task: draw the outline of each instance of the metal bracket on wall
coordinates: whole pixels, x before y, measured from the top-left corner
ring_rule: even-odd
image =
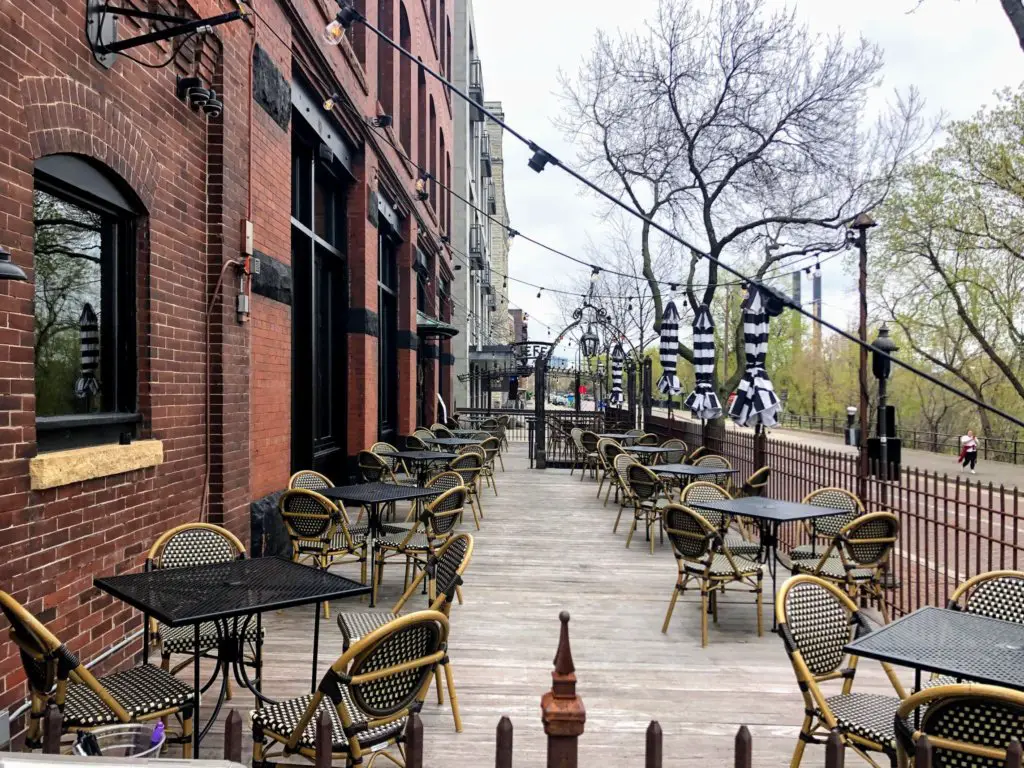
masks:
[[[236,10],[206,19],[188,19],[168,14],[114,5],[102,0],[86,0],[86,39],[98,63],[108,69],[114,65],[118,53],[152,43],[175,38],[185,34],[210,31],[213,27],[247,18],[247,11],[241,2],[236,3]],[[132,18],[164,23],[170,26],[123,40],[118,40],[117,17]]]

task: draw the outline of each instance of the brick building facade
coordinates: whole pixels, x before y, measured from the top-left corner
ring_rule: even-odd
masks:
[[[445,184],[450,178],[451,102],[440,86],[357,24],[337,47],[324,44],[323,31],[337,5],[326,0],[260,0],[244,18],[192,37],[144,45],[128,52],[153,69],[119,55],[109,69],[97,61],[87,41],[87,0],[0,1],[0,241],[29,280],[0,283],[0,584],[86,660],[138,628],[138,614],[94,589],[94,576],[139,569],[155,537],[175,525],[202,519],[224,525],[249,542],[250,502],[284,488],[293,470],[312,467],[344,480],[357,450],[429,422],[452,355],[448,343],[421,339],[417,316],[450,318],[451,259],[441,240],[449,228],[451,202],[436,186],[419,200],[411,155]],[[434,70],[449,68],[451,14],[443,0],[361,0],[360,12]],[[0,618],[0,708],[16,704],[25,694],[20,660]],[[227,0],[158,0],[158,11],[186,18],[209,18],[238,8]],[[117,20],[120,40],[162,28],[163,22]],[[203,94],[178,93],[178,77],[199,77]],[[369,121],[382,114],[394,118],[384,128]]]

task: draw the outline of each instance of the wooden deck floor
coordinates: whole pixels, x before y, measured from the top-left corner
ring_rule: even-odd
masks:
[[[529,768],[543,766],[546,743],[540,720],[539,699],[549,687],[561,609],[571,612],[570,633],[580,692],[587,709],[586,731],[581,740],[581,766],[641,764],[646,725],[653,718],[663,725],[667,766],[731,766],[733,737],[739,725],[748,724],[754,736],[755,765],[788,766],[802,714],[802,703],[780,639],[769,631],[772,618],[766,597],[764,638],[756,637],[754,605],[749,595],[738,593],[720,606],[720,624],[711,628],[709,648],[700,649],[699,603],[689,596],[677,606],[668,635],[659,632],[675,576],[675,563],[667,546],[657,545],[652,557],[641,539],[625,550],[625,525],[613,536],[614,505],[603,508],[595,498],[596,482],[569,476],[568,470],[529,470],[524,446],[513,444],[504,473],[498,472],[498,499],[489,489],[483,496],[485,516],[463,590],[467,602],[453,609],[451,653],[465,731],[456,735],[448,706],[438,707],[432,693],[424,710],[427,765],[433,768],[490,768],[494,763],[494,732],[500,716],[509,714],[515,726],[515,765]],[[309,692],[313,613],[306,607],[267,616],[265,691],[276,698]],[[321,671],[341,652],[333,611],[365,609],[365,603],[333,604],[331,621],[322,624]],[[878,666],[867,660],[859,668],[856,690],[892,693]],[[382,605],[390,605],[401,589],[401,568],[387,571]],[[220,756],[220,724],[204,743],[203,757]],[[804,766],[823,765],[824,749],[812,746],[805,757]],[[230,705],[248,711],[249,698],[238,695]]]

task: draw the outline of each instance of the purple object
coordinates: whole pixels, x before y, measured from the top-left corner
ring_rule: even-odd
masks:
[[[160,720],[153,729],[150,747],[154,746],[160,743],[164,736],[165,724]]]

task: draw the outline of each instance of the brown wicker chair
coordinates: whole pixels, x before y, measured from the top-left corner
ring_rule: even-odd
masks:
[[[581,457],[583,470],[581,474],[581,483],[588,469],[589,469],[593,478],[597,480],[597,476],[599,469],[599,460],[597,452],[597,448],[599,439],[596,433],[584,430],[580,433],[579,442],[580,448],[582,452]]]
[[[484,481],[489,484],[496,496],[498,495],[495,476],[495,462],[498,458],[500,446],[500,440],[496,437],[487,437],[480,445],[485,454],[481,476]]]
[[[678,572],[677,579],[661,632],[666,633],[677,601],[692,579],[699,584],[701,599],[701,625],[702,647],[706,647],[708,642],[708,625],[707,618],[709,609],[716,624],[718,619],[718,594],[732,584],[740,584],[750,588],[755,595],[757,610],[757,630],[759,638],[764,632],[761,612],[763,567],[760,563],[731,552],[717,529],[699,513],[683,505],[669,504],[662,509],[663,528],[670,540],[677,563]]]
[[[623,510],[628,506],[633,506],[634,504],[628,478],[628,470],[631,465],[639,464],[636,458],[623,452],[614,457],[612,462],[617,480],[617,489],[622,492],[619,497],[619,510],[613,528],[613,533],[617,533],[617,529]]]
[[[279,749],[283,754],[296,754],[316,762],[316,722],[322,712],[328,713],[332,725],[330,762],[337,760],[348,766],[371,767],[387,748],[401,743],[408,717],[421,708],[439,667],[443,667],[452,693],[454,687],[447,655],[449,623],[443,612],[422,611],[400,617],[375,630],[355,643],[337,659],[322,679],[315,693],[265,706],[250,713],[254,736],[252,768],[269,768],[282,763],[271,759]],[[387,755],[393,763],[402,764],[397,756]],[[457,712],[457,699],[452,695],[453,711]]]
[[[633,534],[636,530],[638,521],[643,521],[649,544],[650,555],[654,550],[654,537],[651,531],[652,527],[661,520],[659,509],[670,501],[665,496],[664,485],[655,473],[647,467],[638,463],[633,463],[626,468],[626,481],[628,485],[630,500],[633,505],[633,519],[625,546],[629,548]]]
[[[455,459],[451,460],[448,469],[460,475],[465,486],[473,515],[476,529],[480,531],[480,521],[483,517],[482,505],[480,495],[480,478],[483,468],[483,456],[477,451],[483,451],[477,446],[466,446]]]
[[[659,445],[659,437],[653,433],[646,433],[636,438],[634,444],[638,446],[647,446],[654,447]]]
[[[192,758],[193,688],[161,668],[147,664],[133,667],[99,678],[95,677],[63,643],[8,593],[0,591],[0,610],[9,622],[9,638],[19,650],[31,697],[31,711],[25,745],[31,748],[42,747],[44,715],[50,705],[56,706],[62,713],[61,730],[66,733],[92,730],[99,727],[121,723],[146,722],[174,717],[181,723],[180,735],[167,738],[172,742],[182,744],[184,758]]]

